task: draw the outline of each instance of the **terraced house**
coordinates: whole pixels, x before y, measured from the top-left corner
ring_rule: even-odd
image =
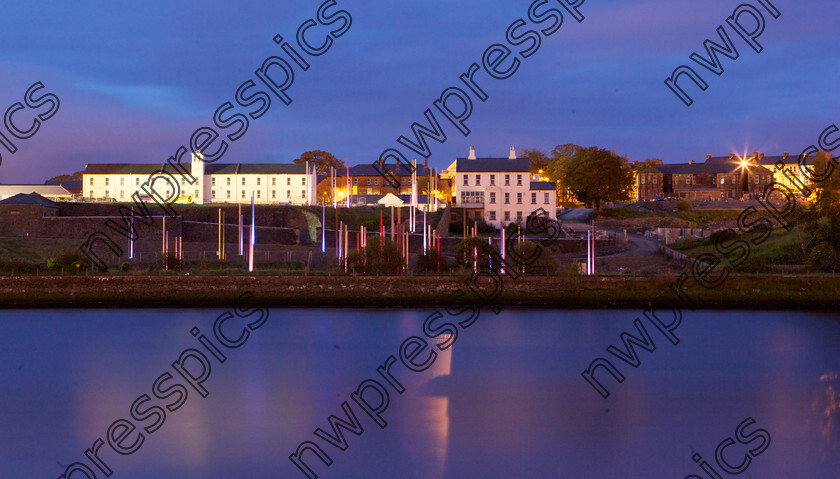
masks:
[[[541,208],[548,212],[552,219],[556,219],[556,185],[552,182],[543,182],[531,178],[529,160],[525,158],[517,158],[513,146],[507,158],[494,157],[476,158],[474,147],[470,147],[470,155],[466,158],[458,158],[448,170],[453,172],[453,189],[455,206],[462,209],[468,221],[480,219],[498,228],[502,228],[512,222],[524,225],[527,218],[532,212]]]
[[[175,173],[173,177],[178,187],[176,192],[174,186],[163,179],[155,181],[154,188],[163,198],[178,197],[177,202],[202,204],[215,203],[241,203],[250,202],[252,193],[257,204],[283,204],[306,205],[315,199],[315,174],[307,164],[282,164],[206,163],[193,155],[190,167],[191,178]],[[160,171],[170,165],[157,163],[143,164],[96,163],[86,165],[83,177],[83,197],[93,201],[130,202],[135,191],[143,197],[147,195],[142,186],[154,172]]]
[[[733,153],[726,157],[713,157],[708,154],[704,163],[698,163],[693,160],[682,164],[659,164],[642,167],[635,171],[636,201],[647,201],[657,196],[683,198],[694,200],[711,200],[734,199],[744,197],[760,197],[766,188],[774,179],[773,171],[763,166],[756,160],[738,157]],[[746,186],[741,182],[742,174],[747,176]],[[759,158],[757,152],[754,158]]]

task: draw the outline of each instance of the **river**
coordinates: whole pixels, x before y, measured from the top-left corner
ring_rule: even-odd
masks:
[[[739,467],[745,477],[840,479],[840,314],[812,312],[685,311],[675,346],[647,321],[641,323],[654,344],[650,352],[636,346],[637,368],[605,349],[611,345],[626,351],[619,337],[624,331],[640,336],[632,322],[641,312],[626,310],[506,310],[497,315],[485,310],[471,326],[461,329],[449,349],[429,349],[451,337],[424,334],[424,321],[433,311],[379,310],[271,310],[266,318],[254,309],[229,312],[208,309],[170,310],[5,310],[0,321],[0,455],[5,477],[82,479],[88,477],[125,479],[304,478],[307,466],[321,478],[519,478],[523,477],[658,478],[712,477],[704,468],[729,478]],[[594,374],[610,394],[606,399],[580,375],[596,357],[609,360],[626,379],[620,384],[602,368]],[[346,422],[336,437],[328,420],[330,414]],[[320,447],[330,467],[305,447],[308,441]],[[412,356],[418,372],[410,371],[400,358],[401,344],[404,357]],[[289,458],[303,443],[300,468]],[[450,317],[445,314],[432,327],[469,316]]]

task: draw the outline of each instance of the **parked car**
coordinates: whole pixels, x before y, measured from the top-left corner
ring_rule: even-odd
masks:
[[[653,199],[653,201],[664,201],[665,199],[664,197],[660,196],[654,196]]]

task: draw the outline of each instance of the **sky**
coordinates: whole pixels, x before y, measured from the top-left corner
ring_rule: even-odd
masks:
[[[839,1],[770,0],[782,15],[775,19],[757,0],[750,0],[763,15],[765,29],[757,39],[763,50],[757,54],[725,21],[744,0],[685,0],[585,1],[578,9],[585,18],[579,23],[555,0],[537,1],[537,16],[554,7],[563,12],[563,25],[552,35],[539,34],[540,46],[527,59],[518,54],[530,45],[511,46],[506,40],[507,28],[521,17],[527,24],[516,32],[546,28],[551,21],[536,25],[527,18],[532,1],[429,0],[412,2],[339,0],[323,12],[336,23],[313,27],[305,34],[314,47],[344,23],[333,16],[343,9],[352,18],[348,27],[321,56],[300,54],[311,66],[305,71],[296,66],[287,106],[275,95],[267,112],[250,122],[247,131],[228,145],[222,163],[289,163],[306,150],[323,149],[352,165],[372,162],[389,148],[399,148],[409,159],[421,157],[396,142],[402,134],[412,139],[411,123],[426,122],[424,112],[430,108],[447,137],[442,143],[430,141],[429,166],[444,168],[474,145],[478,156],[507,156],[510,147],[550,150],[556,145],[568,143],[612,149],[634,161],[655,157],[671,163],[757,150],[769,155],[799,152],[815,142],[825,128],[840,121]],[[0,183],[41,183],[52,176],[81,170],[89,163],[163,163],[201,127],[213,127],[214,112],[226,102],[233,102],[237,91],[272,54],[287,58],[273,39],[279,34],[300,50],[295,38],[299,26],[316,15],[323,1],[106,1],[46,2],[35,0],[0,4],[0,112],[25,99],[28,88],[40,81],[45,87],[29,96],[34,102],[48,92],[60,99],[59,109],[30,138],[16,139],[1,125],[0,131],[19,148],[13,155],[1,146]],[[474,97],[466,137],[432,105],[448,87],[465,85],[458,79],[474,62],[481,64],[485,49],[496,43],[508,45],[521,64],[508,79],[493,79],[483,69],[473,77],[488,97],[483,102]],[[694,51],[705,56],[704,40],[722,41],[715,30],[722,25],[740,55],[736,60],[719,56],[724,70],[719,77],[688,58]],[[685,79],[679,81],[695,102],[688,108],[663,82],[679,65],[691,65],[710,86],[703,92]],[[11,112],[19,129],[26,130],[48,105]],[[754,28],[748,15],[738,17],[747,30]],[[256,110],[237,106],[231,113]]]

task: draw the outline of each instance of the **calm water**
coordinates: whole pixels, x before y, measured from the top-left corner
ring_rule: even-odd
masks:
[[[734,466],[765,442],[757,431],[764,429],[771,443],[753,456],[743,477],[840,479],[840,314],[784,312],[686,312],[676,347],[646,322],[656,351],[638,350],[641,364],[635,369],[604,350],[630,330],[638,311],[505,311],[497,316],[484,312],[477,323],[460,332],[452,348],[441,352],[427,371],[411,373],[398,361],[390,371],[406,391],[400,395],[389,385],[390,405],[381,415],[387,426],[382,430],[349,396],[368,377],[387,384],[375,371],[411,335],[423,336],[423,321],[431,311],[271,310],[268,320],[237,349],[220,349],[228,358],[222,365],[189,334],[194,325],[212,337],[213,323],[222,310],[87,310],[79,311],[3,311],[0,326],[0,456],[4,478],[57,478],[74,462],[84,462],[99,478],[106,477],[83,454],[99,437],[106,441],[98,456],[117,478],[305,478],[288,458],[302,441],[314,441],[335,461],[328,468],[308,452],[303,457],[321,478],[513,478],[517,477],[660,478],[708,477],[690,457],[697,452],[724,477],[730,477],[715,462],[715,449],[748,417],[756,423],[740,431],[744,443],[727,447],[723,456]],[[132,420],[130,410],[138,396],[152,395],[153,384],[187,348],[197,348],[210,358],[211,370],[205,382],[206,398],[187,385],[186,402],[161,420],[147,409],[174,403],[178,395],[141,404],[146,420]],[[108,426],[121,418],[142,427],[158,426],[132,455],[118,455],[107,443]],[[317,427],[329,431],[328,415],[343,417],[341,402],[346,400],[364,430],[359,436],[343,431],[349,446],[343,451],[312,434]],[[604,400],[580,375],[598,356],[608,358],[627,378],[622,385],[597,372],[611,395]],[[225,333],[234,338],[245,321],[231,319]],[[123,439],[123,448],[137,441],[139,429]],[[186,365],[199,377],[200,363],[187,359]],[[83,479],[87,474],[75,471],[69,479]],[[367,399],[374,404],[376,397],[369,389]]]

